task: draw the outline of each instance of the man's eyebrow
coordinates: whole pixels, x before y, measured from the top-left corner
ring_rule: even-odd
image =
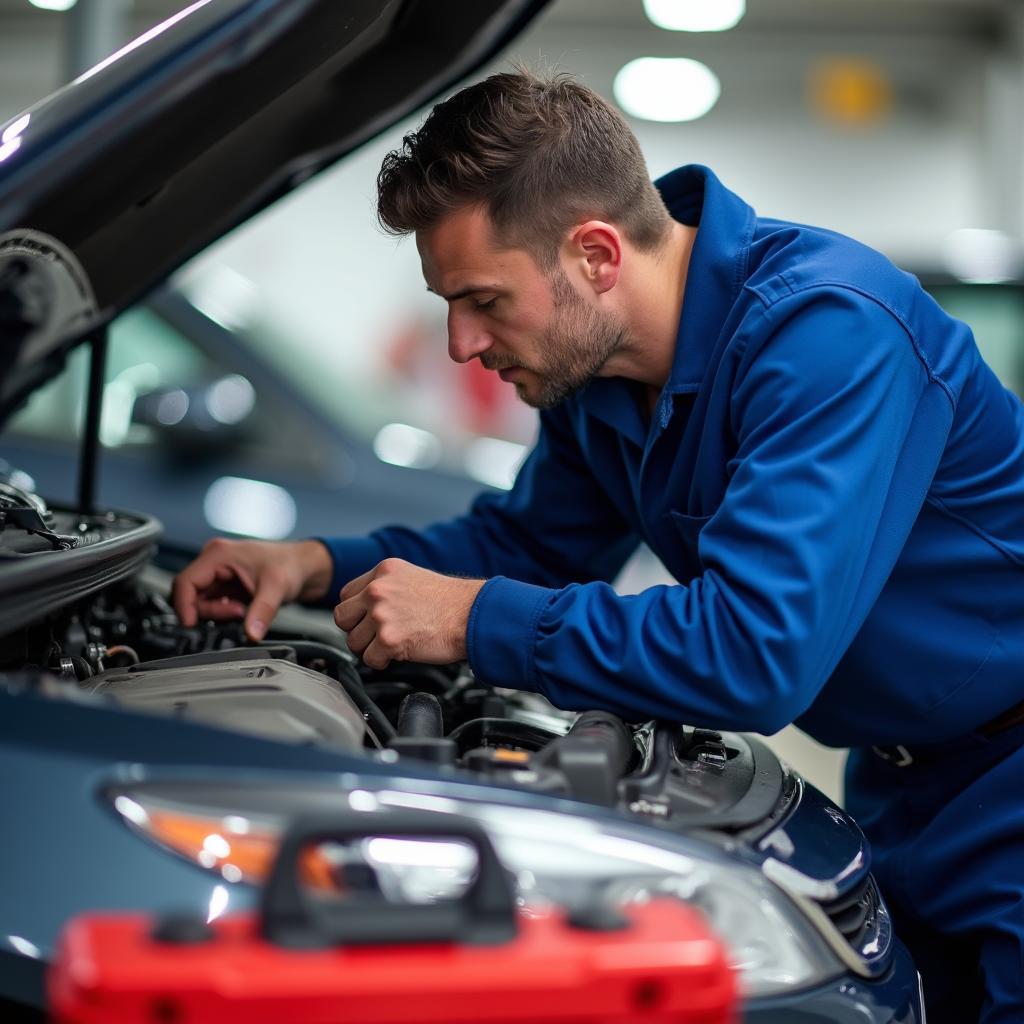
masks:
[[[447,302],[453,302],[466,297],[470,295],[482,292],[496,292],[500,290],[497,286],[489,285],[470,285],[454,293],[441,295]],[[436,292],[428,285],[426,290],[432,294],[441,294]]]

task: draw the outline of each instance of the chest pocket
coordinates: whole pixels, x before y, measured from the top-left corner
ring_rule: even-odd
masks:
[[[685,582],[702,574],[703,566],[698,554],[700,534],[713,516],[692,516],[672,510],[665,516],[662,532],[665,542],[665,550],[657,552],[662,561],[681,582]]]

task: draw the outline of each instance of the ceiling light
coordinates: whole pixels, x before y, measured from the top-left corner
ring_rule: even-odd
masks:
[[[75,6],[76,0],[28,0],[32,5],[43,10],[58,11],[66,11]]]
[[[35,959],[42,959],[42,954],[40,948],[28,940],[20,936],[14,935],[8,935],[7,940],[12,947],[19,953],[25,956]]]
[[[230,897],[227,889],[223,886],[217,885],[214,889],[210,900],[207,919],[207,923],[211,922],[222,915],[228,906]]]
[[[229,331],[243,331],[249,328],[257,318],[260,296],[258,288],[245,276],[223,263],[214,263],[206,269],[202,277],[184,282],[182,288],[190,302],[206,316]]]
[[[733,28],[742,18],[745,12],[745,0],[644,0],[644,8],[648,18],[658,27],[673,31],[707,32],[724,31]]]
[[[613,89],[616,100],[627,113],[642,119],[663,122],[678,122],[695,120],[707,114],[717,102],[721,92],[720,80],[706,65],[688,58],[664,58],[644,57],[633,60],[620,69],[614,81]]]

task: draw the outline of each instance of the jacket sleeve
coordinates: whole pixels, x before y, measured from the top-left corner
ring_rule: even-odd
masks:
[[[539,438],[508,493],[480,495],[466,515],[418,531],[394,525],[375,532],[365,538],[319,538],[330,551],[336,569],[327,598],[331,604],[344,583],[368,571],[386,557],[397,557],[426,568],[453,575],[485,578],[499,575],[546,587],[562,587],[568,583],[613,579],[639,542],[637,536],[605,493],[584,459],[570,421],[571,411],[565,406],[542,412]]]
[[[842,288],[816,288],[758,310],[732,383],[732,429],[738,443],[723,501],[700,532],[697,549],[703,573],[686,585],[653,587],[636,596],[622,597],[600,582],[549,590],[498,578],[485,583],[472,609],[468,642],[470,661],[478,676],[491,684],[537,690],[563,709],[606,708],[633,720],[652,717],[718,727],[773,732],[799,716],[811,704],[857,632],[890,573],[923,502],[950,428],[954,404],[945,386],[933,377],[900,320],[872,300]]]

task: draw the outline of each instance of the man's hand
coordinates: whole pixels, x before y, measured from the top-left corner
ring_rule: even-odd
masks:
[[[217,537],[206,544],[197,559],[184,569],[174,581],[172,596],[175,609],[182,624],[191,628],[201,619],[224,621],[245,618],[245,631],[251,640],[261,640],[282,604],[294,600],[313,601],[325,595],[333,572],[332,560],[324,545],[316,541],[283,543],[252,541],[232,541]]]
[[[340,601],[334,612],[335,623],[348,634],[348,645],[370,668],[383,669],[393,660],[446,664],[466,658],[466,634],[469,611],[485,580],[450,577],[421,568],[394,557],[381,562],[371,571],[349,582],[340,592]]]

